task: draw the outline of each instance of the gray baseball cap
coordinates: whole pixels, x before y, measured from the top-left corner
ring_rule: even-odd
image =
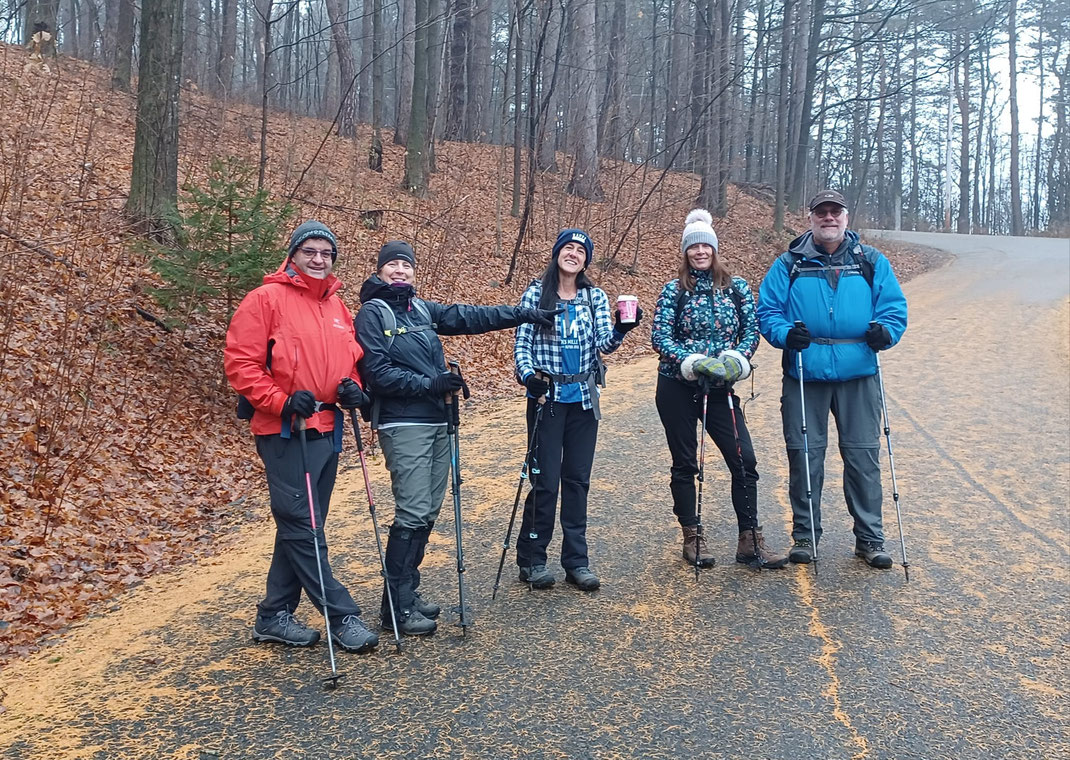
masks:
[[[811,199],[808,205],[808,210],[812,211],[818,206],[823,203],[834,203],[839,205],[846,209],[847,205],[845,198],[840,192],[831,189],[827,189],[819,192]]]

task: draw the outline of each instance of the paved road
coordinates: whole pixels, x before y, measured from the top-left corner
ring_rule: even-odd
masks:
[[[44,652],[1,672],[0,757],[7,758],[667,758],[1053,758],[1070,756],[1068,592],[1070,460],[1070,241],[929,236],[915,241],[955,251],[953,262],[906,285],[912,323],[902,344],[883,356],[912,572],[871,570],[855,559],[835,458],[830,459],[821,575],[802,567],[759,573],[731,562],[735,536],[723,464],[709,460],[707,523],[719,564],[696,580],[681,559],[667,492],[668,457],[653,404],[654,361],[612,367],[593,488],[589,538],[604,590],[589,596],[561,584],[549,593],[530,592],[511,575],[495,603],[489,596],[522,448],[521,406],[514,402],[481,405],[464,423],[467,577],[477,622],[466,638],[448,623],[430,639],[410,641],[400,656],[385,643],[371,656],[340,656],[344,686],[330,694],[318,687],[327,670],[325,647],[302,652],[252,644],[247,633],[272,544],[267,520],[215,559],[148,583]],[[762,518],[772,543],[785,547],[790,520],[777,397],[779,356],[766,345],[758,354],[757,398],[746,407],[759,455]],[[342,475],[330,528],[334,562],[362,605],[377,603],[377,568],[358,468]],[[454,593],[450,521],[444,517],[428,555],[427,593],[444,601]],[[387,521],[390,503],[384,467],[378,461],[372,470]],[[890,535],[897,534],[889,497],[886,515]]]

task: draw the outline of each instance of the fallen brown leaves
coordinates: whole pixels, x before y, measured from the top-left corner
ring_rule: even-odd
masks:
[[[130,235],[120,213],[127,189],[133,130],[133,97],[108,91],[105,71],[61,58],[50,74],[25,69],[25,51],[0,45],[0,139],[11,158],[0,163],[0,245],[8,269],[0,283],[0,662],[35,650],[46,634],[59,632],[142,578],[218,549],[222,538],[248,519],[267,519],[259,465],[245,426],[234,418],[234,397],[223,382],[220,362],[224,329],[217,315],[195,315],[186,328],[166,333],[136,310],[158,311],[145,294],[154,281],[146,263],[129,247]],[[670,174],[654,189],[659,171],[606,161],[602,172],[607,201],[589,204],[565,194],[571,158],[558,155],[559,171],[538,176],[528,235],[518,254],[514,281],[505,284],[519,221],[509,215],[511,179],[507,154],[495,146],[440,143],[430,199],[417,201],[400,191],[404,148],[386,144],[383,175],[364,169],[369,132],[365,127],[353,141],[330,136],[320,157],[313,159],[329,124],[273,113],[269,182],[276,193],[301,199],[304,214],[330,223],[343,244],[336,272],[349,285],[342,295],[354,311],[360,281],[371,272],[378,247],[389,238],[406,238],[416,245],[420,294],[438,300],[487,304],[516,303],[524,287],[543,270],[558,228],[581,225],[597,242],[593,277],[610,295],[636,293],[649,316],[661,285],[675,275],[682,223],[699,186],[693,175]],[[254,109],[183,94],[182,160],[186,178],[201,174],[213,156],[236,155],[255,161]],[[731,267],[755,284],[793,233],[774,236],[768,206],[732,187],[726,216],[714,222]],[[511,332],[445,340],[448,355],[461,359],[477,399],[513,393]],[[648,327],[635,332],[611,361],[625,360],[650,350]],[[910,274],[921,265],[918,255],[895,258],[900,273]],[[366,210],[382,210],[382,226],[369,228]],[[788,219],[800,231],[802,219]]]

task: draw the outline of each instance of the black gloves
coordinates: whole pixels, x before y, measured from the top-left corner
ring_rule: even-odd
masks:
[[[526,379],[524,384],[531,395],[537,399],[547,395],[550,387],[550,381],[544,378],[540,378],[536,372]]]
[[[641,307],[636,306],[636,319],[632,322],[622,323],[619,309],[614,312],[614,327],[616,331],[625,336],[631,330],[635,328],[641,321],[643,313]]]
[[[355,409],[364,407],[370,400],[369,396],[365,393],[355,381],[346,376],[339,384],[337,390],[337,395],[338,405],[344,409]]]
[[[464,386],[464,381],[459,375],[451,373],[442,373],[432,378],[429,391],[432,396],[442,396],[462,390]]]
[[[316,410],[316,399],[312,392],[305,390],[300,390],[295,392],[287,399],[282,410],[282,418],[288,421],[293,414],[306,419],[312,416]]]
[[[805,324],[801,323],[789,329],[785,341],[786,348],[796,350],[803,350],[810,346],[811,342],[811,336]]]
[[[554,317],[563,312],[564,308],[550,309],[528,308],[516,307],[516,317],[520,324],[530,323],[545,327],[554,327]]]
[[[864,334],[865,340],[871,349],[876,352],[889,347],[892,341],[889,330],[883,325],[873,322]]]

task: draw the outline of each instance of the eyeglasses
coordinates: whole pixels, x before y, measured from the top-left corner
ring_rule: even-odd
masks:
[[[295,250],[299,252],[312,261],[318,257],[326,260],[331,258],[333,252],[332,249],[327,249],[323,250],[305,247],[300,247]]]
[[[834,206],[819,207],[811,211],[811,212],[815,217],[820,218],[828,215],[837,218],[843,214],[844,208],[838,205],[832,205]]]

